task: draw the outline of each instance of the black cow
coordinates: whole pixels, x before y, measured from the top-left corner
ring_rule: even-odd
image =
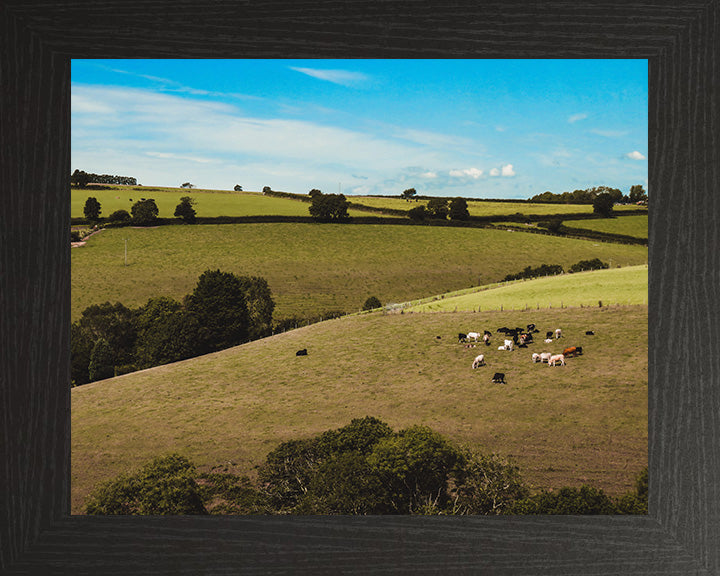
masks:
[[[536,325],[533,323],[527,325],[527,330],[528,332],[532,332],[536,329]]]
[[[553,338],[554,334],[554,332],[552,331],[547,331],[546,334],[546,339],[550,339]]]
[[[505,379],[504,381],[505,374],[503,373],[498,373],[496,372],[493,377],[492,380],[493,383],[501,383],[506,384]]]
[[[459,343],[462,343],[467,341],[467,334],[462,333],[458,333],[458,339]]]
[[[307,349],[301,349],[303,350],[299,350],[296,352],[296,356],[307,356],[308,354]]]
[[[590,330],[585,332],[586,335],[594,335],[594,331]]]

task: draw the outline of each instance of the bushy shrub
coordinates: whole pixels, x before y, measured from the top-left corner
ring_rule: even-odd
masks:
[[[590,260],[583,260],[577,263],[572,265],[569,270],[571,272],[577,272],[590,270],[609,269],[609,264],[603,262],[598,258]]]
[[[115,211],[108,216],[108,222],[112,224],[118,224],[129,223],[131,219],[130,213],[127,210],[121,209]]]
[[[370,296],[365,302],[362,309],[366,311],[382,307],[382,304],[378,298],[374,296]]]

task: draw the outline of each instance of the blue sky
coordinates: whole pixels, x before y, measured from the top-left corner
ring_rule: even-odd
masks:
[[[419,194],[489,198],[527,198],[548,190],[555,193],[604,185],[628,192],[631,185],[642,184],[647,191],[648,91],[647,60],[72,60],[72,169],[136,177],[143,186],[177,186],[188,181],[201,188],[259,190],[266,186],[283,191],[305,193],[315,187],[327,193],[396,195],[413,186]]]

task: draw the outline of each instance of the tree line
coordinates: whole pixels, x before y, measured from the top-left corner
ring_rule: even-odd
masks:
[[[91,183],[122,185],[137,185],[137,179],[133,177],[103,174],[101,175],[93,173],[89,173],[76,169],[72,174],[70,178],[71,185],[82,188],[86,187]]]
[[[108,224],[116,226],[134,225],[141,226],[153,225],[158,222],[159,209],[154,199],[141,198],[132,205],[130,212],[123,209],[116,210],[108,216],[106,220]],[[174,216],[180,218],[186,223],[195,224],[197,213],[193,206],[196,204],[196,200],[188,196],[180,197],[180,201],[175,209]],[[94,197],[87,197],[83,211],[86,220],[91,224],[98,224],[103,221],[101,203]]]
[[[508,274],[502,280],[506,282],[515,280],[529,279],[560,274],[564,274],[564,268],[560,265],[553,265],[543,264],[534,268],[530,266],[525,267],[521,272],[514,274]],[[590,260],[582,260],[577,263],[572,265],[569,269],[570,273],[594,270],[609,269],[609,264],[603,262],[598,258]]]
[[[218,270],[206,270],[199,278],[193,292],[180,301],[164,296],[150,298],[144,306],[132,309],[119,302],[91,305],[82,312],[80,319],[71,325],[71,385],[76,386],[130,372],[214,352],[270,335],[272,331],[272,316],[275,306],[269,286],[264,278],[240,276]]]
[[[521,514],[648,514],[648,476],[646,467],[638,476],[633,490],[617,498],[611,498],[600,489],[585,485],[532,494],[522,478],[519,468],[498,455],[483,455],[458,446],[427,426],[416,425],[397,431],[377,418],[366,416],[338,429],[330,430],[315,436],[283,442],[268,454],[259,468],[256,481],[229,473],[226,467],[217,467],[201,475],[190,460],[178,454],[157,458],[132,475],[125,474],[97,486],[89,496],[85,510],[86,514],[154,514],[333,514],[498,515]]]
[[[633,185],[627,195],[623,195],[622,191],[618,189],[605,186],[594,187],[583,190],[577,189],[572,192],[565,192],[557,194],[547,191],[541,194],[536,195],[530,198],[528,202],[551,203],[580,204],[593,204],[598,196],[602,194],[608,194],[613,203],[632,204],[648,200],[647,194],[641,185]]]

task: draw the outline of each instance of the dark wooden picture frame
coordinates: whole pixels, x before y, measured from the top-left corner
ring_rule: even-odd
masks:
[[[426,0],[346,0],[341,2],[157,1],[5,0],[0,5],[0,459],[0,571],[4,574],[390,574],[720,574],[720,352],[717,347],[718,227],[715,222],[720,188],[720,4],[719,0],[606,2],[457,1],[441,4]],[[92,58],[333,58],[641,58],[649,61],[650,101],[649,119],[650,215],[649,451],[650,511],[648,516],[537,517],[70,517],[70,392],[69,388],[70,250],[68,239],[70,154],[70,60]]]

